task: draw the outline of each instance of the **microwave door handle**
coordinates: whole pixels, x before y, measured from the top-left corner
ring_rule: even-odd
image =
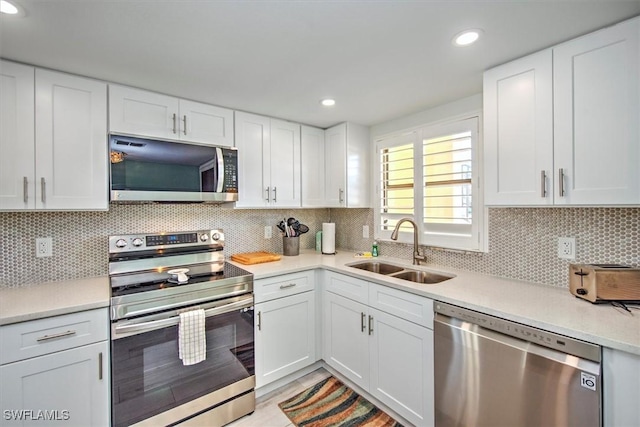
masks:
[[[223,152],[221,148],[217,147],[215,148],[216,152],[217,171],[217,175],[216,192],[222,194],[224,186],[224,171],[225,173],[224,163]]]
[[[179,316],[173,316],[166,318],[152,321],[137,323],[115,326],[115,334],[122,334],[135,332],[137,333],[146,332],[179,324]],[[253,306],[253,298],[252,297],[220,306],[205,310],[205,317],[209,317],[226,313],[242,308],[247,308]]]

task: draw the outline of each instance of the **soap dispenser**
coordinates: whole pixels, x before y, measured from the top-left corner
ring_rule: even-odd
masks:
[[[378,255],[378,246],[377,241],[375,241],[373,242],[372,251],[372,255],[373,257],[377,257]]]

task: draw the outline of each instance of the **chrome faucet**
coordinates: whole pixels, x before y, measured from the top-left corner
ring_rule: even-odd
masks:
[[[409,222],[413,226],[414,230],[414,240],[413,263],[415,265],[420,265],[420,261],[426,262],[426,256],[420,254],[419,250],[418,241],[418,228],[416,223],[412,219],[408,218],[403,218],[398,221],[390,237],[393,241],[398,239],[399,228],[401,224],[405,222]]]

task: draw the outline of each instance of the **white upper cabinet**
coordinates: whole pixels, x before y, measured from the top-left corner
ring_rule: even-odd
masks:
[[[636,18],[486,71],[484,78],[484,103],[485,131],[484,146],[485,168],[485,200],[487,205],[640,205],[640,131],[640,19]]]
[[[325,207],[325,131],[321,129],[305,126],[301,126],[301,163],[302,207]]]
[[[0,60],[0,209],[6,210],[27,209],[35,209],[35,178],[34,165],[35,147],[34,116],[35,112],[34,101],[34,68],[23,65]]]
[[[489,205],[553,205],[553,169],[552,50],[546,50],[486,71],[484,75],[484,105],[485,203]]]
[[[555,204],[640,204],[640,107],[640,45],[640,19],[634,19],[563,44],[553,49],[554,73],[554,136],[556,196]]]
[[[116,85],[109,85],[109,106],[110,132],[117,133],[214,145],[225,146],[234,146],[233,114],[232,110],[201,103],[180,99],[152,92]]]
[[[369,158],[370,154],[369,131],[367,127],[350,123],[344,123],[325,130],[325,207],[342,207],[361,208],[370,207],[370,189],[369,185],[370,163]]]
[[[60,73],[36,69],[36,208],[60,210],[108,209],[107,144],[107,87],[105,83]]]
[[[300,125],[284,121],[247,113],[235,112],[236,146],[238,150],[239,188],[239,200],[235,207],[252,208],[262,208],[269,207],[278,208],[301,207],[300,174]]]
[[[2,61],[2,85],[0,149],[2,169],[0,173],[0,210],[104,210],[108,209],[107,142],[107,87],[105,83],[81,77],[29,67]]]

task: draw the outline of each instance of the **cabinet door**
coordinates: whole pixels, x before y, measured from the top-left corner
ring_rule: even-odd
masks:
[[[297,371],[316,362],[315,338],[315,291],[311,291],[258,304],[254,307],[257,314],[255,337],[256,373],[256,387],[260,387]]]
[[[369,377],[370,373],[369,362],[368,308],[364,305],[330,292],[324,292],[323,297],[323,358],[325,362],[350,380],[366,390],[369,386]]]
[[[325,199],[327,207],[344,207],[346,204],[346,155],[347,133],[347,124],[343,123],[325,131]]]
[[[173,97],[118,85],[109,85],[109,129],[111,133],[116,133],[168,139],[179,139],[179,100]]]
[[[369,310],[370,333],[370,393],[384,403],[388,405],[413,424],[423,426],[432,426],[434,422],[433,401],[434,397],[433,354],[433,331],[375,309]]]
[[[640,204],[640,135],[639,131],[640,121],[640,77],[639,57],[640,19],[634,19],[563,44],[553,49],[554,75],[554,100],[555,204]]]
[[[603,348],[602,370],[603,374],[603,423],[605,427],[628,426],[640,426],[640,420],[640,383],[640,356],[608,348]]]
[[[212,145],[233,147],[234,143],[233,111],[228,109],[186,100],[179,100],[180,122],[180,139],[182,140]]]
[[[325,132],[321,129],[305,126],[301,126],[301,165],[302,207],[322,207],[326,206],[325,195]]]
[[[238,163],[239,175],[238,179],[239,195],[236,207],[267,207],[271,198],[272,190],[268,179],[269,173],[270,123],[270,118],[247,113],[235,112],[235,124],[236,146],[238,150]]]
[[[109,426],[110,403],[109,346],[107,340],[94,344],[0,366],[0,399],[3,416],[3,426],[17,426],[42,424],[42,421],[34,421],[29,416],[36,417],[40,414],[47,419],[61,420],[79,426]],[[20,410],[27,410],[20,417]]]
[[[5,61],[0,61],[0,210],[29,209],[35,209],[34,157],[35,153],[34,118],[34,68]]]
[[[546,50],[486,71],[484,75],[483,95],[484,103],[484,123],[485,203],[489,205],[553,205],[553,114],[552,51]]]
[[[37,69],[35,89],[36,101],[36,149],[35,166],[36,188],[36,208],[62,210],[108,210],[107,127],[107,84],[98,81],[50,71]]]
[[[301,207],[300,138],[300,125],[295,123],[272,119],[270,125],[271,134],[270,145],[270,181],[272,189],[272,194],[271,203],[273,207]]]

